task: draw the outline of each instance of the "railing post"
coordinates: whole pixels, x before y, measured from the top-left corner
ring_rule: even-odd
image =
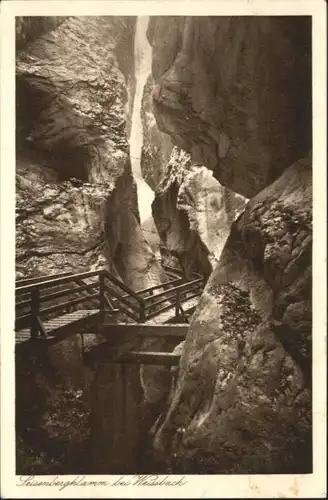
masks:
[[[40,308],[40,289],[36,287],[32,289],[31,294],[31,338],[34,339],[38,337],[39,326],[38,323],[38,319]]]
[[[101,319],[104,320],[105,316],[105,294],[104,296],[105,288],[105,276],[104,272],[101,271],[99,274],[99,306]]]
[[[146,318],[145,309],[145,303],[140,303],[140,322],[144,322]]]
[[[177,318],[180,314],[180,290],[176,290],[176,298],[175,311],[175,315]]]

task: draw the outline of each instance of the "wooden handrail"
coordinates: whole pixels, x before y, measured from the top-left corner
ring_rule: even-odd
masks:
[[[29,284],[33,284],[35,285],[41,282],[48,280],[52,278],[57,278],[64,277],[70,275],[72,275],[72,272],[66,272],[64,273],[50,274],[32,278],[24,278],[15,281],[15,286],[18,287],[24,286]]]
[[[154,317],[176,306],[173,304],[169,304],[169,305],[162,307],[162,308],[152,312],[148,312],[146,319],[149,319]]]
[[[78,286],[78,287],[62,290],[48,294],[42,295],[40,295],[40,302],[46,302],[53,299],[85,290],[93,289],[94,288],[98,286],[98,283],[94,283],[90,284],[86,284]],[[30,297],[29,299],[24,300],[16,303],[15,306],[16,309],[20,307],[24,307],[30,305],[31,301]]]
[[[175,294],[169,297],[165,297],[157,301],[155,301],[151,303],[146,305],[146,309],[148,310],[159,305],[168,301],[171,301],[171,306],[172,304],[172,299],[175,299],[176,297],[176,292],[173,293]]]
[[[181,284],[164,291],[157,294],[155,296],[144,298],[144,300],[146,304],[151,301],[155,298],[158,298],[162,296],[166,296],[172,292],[188,290],[190,288],[192,289],[191,290],[201,283],[203,283],[203,279],[198,279],[193,281]]]
[[[137,294],[142,294],[153,291],[157,289],[164,288],[169,285],[172,284],[179,283],[182,281],[184,282],[183,278],[178,278],[178,279],[166,282],[163,282],[162,284],[136,291]],[[154,298],[158,296],[160,294],[156,294],[149,297],[142,297],[144,301]],[[127,298],[130,295],[126,294],[121,297]],[[166,290],[168,292],[172,289],[170,288]]]
[[[113,289],[111,288],[107,285],[105,285],[105,291],[106,291],[112,296],[116,298],[118,302],[124,302],[122,303],[129,307],[136,312],[139,312],[139,308],[137,305],[133,304],[124,298],[117,292]]]
[[[73,288],[57,291],[59,292],[54,292],[50,294],[42,295],[40,297],[40,301],[43,302],[47,302],[56,298],[62,297],[63,296],[72,294],[86,290],[93,289],[99,284],[97,283],[93,283],[91,284],[87,284],[79,286],[75,288]]]
[[[40,310],[40,314],[47,314],[52,313],[59,310],[68,308],[79,303],[83,302],[87,300],[91,300],[98,299],[99,297],[99,292],[88,296],[80,297],[76,299],[52,306]]]
[[[30,312],[16,318],[15,327],[19,325],[30,325],[32,337],[36,337],[42,329],[42,322],[41,315],[47,315],[73,306],[82,302],[97,299],[99,303],[98,307],[102,313],[110,306],[110,310],[114,309],[109,298],[113,298],[114,307],[137,322],[143,322],[150,317],[155,316],[175,306],[177,312],[181,307],[181,303],[199,295],[203,284],[203,278],[198,278],[192,281],[186,282],[182,276],[135,292],[104,268],[93,271],[73,274],[65,273],[55,277],[49,276],[29,279],[29,284],[25,284],[16,288],[16,292],[22,300],[16,303],[16,308],[30,306]],[[69,295],[74,295],[84,291],[88,292],[96,289],[98,293],[89,293],[73,299],[41,309],[41,303],[48,302],[55,299]],[[74,284],[74,288],[67,288],[49,293],[49,289],[69,283]],[[141,294],[161,289],[163,290],[148,297],[142,297]],[[87,284],[83,279],[99,276],[97,280]],[[169,301],[168,305],[156,310],[158,306]],[[41,295],[42,289],[47,292]],[[29,299],[24,299],[29,294]]]
[[[140,316],[138,315],[137,315],[128,309],[126,308],[121,304],[120,305],[119,311],[125,314],[135,321],[139,322],[138,321],[140,320]]]
[[[201,290],[197,285],[197,289],[196,287],[194,287],[189,290],[181,290],[183,291],[178,290],[174,291],[174,295],[170,296],[166,296],[160,300],[156,301],[154,301],[151,303],[146,305],[147,310],[149,310],[174,298],[175,300],[176,298],[175,303],[179,304],[180,303],[195,297],[199,295],[199,291]],[[192,292],[195,291],[195,293],[194,294],[190,296],[186,296],[182,297],[181,295],[185,293]],[[157,298],[159,294],[155,296],[152,298]]]
[[[182,278],[178,278],[176,279],[167,281],[162,283],[158,285],[155,285],[151,287],[142,289],[141,290],[137,290],[136,293],[139,294],[145,293],[156,290],[157,289],[163,288],[166,286],[178,283],[179,282],[184,281],[184,279]]]
[[[163,269],[170,270],[176,273],[185,275],[185,273],[182,269],[180,270],[176,268],[162,264]],[[194,271],[190,274],[193,276],[202,277],[201,274],[198,273]]]
[[[105,277],[110,281],[126,292],[129,295],[135,298],[140,304],[144,303],[144,299],[141,298],[137,293],[132,290],[126,285],[108,272],[109,271],[104,271]]]
[[[53,287],[56,286],[68,283],[77,279],[88,277],[96,276],[103,271],[96,270],[98,271],[93,271],[82,273],[71,275],[65,277],[57,278],[50,280],[44,281],[36,284],[32,284],[16,288],[16,293],[25,293],[30,291],[36,287],[40,289]]]

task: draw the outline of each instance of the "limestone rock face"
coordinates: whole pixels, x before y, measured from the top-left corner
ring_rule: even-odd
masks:
[[[176,267],[182,267],[187,276],[191,276],[192,271],[197,271],[208,276],[211,272],[222,249],[229,232],[231,224],[243,208],[247,200],[243,197],[222,186],[205,166],[192,164],[190,154],[172,144],[171,137],[160,131],[155,120],[153,109],[152,92],[155,84],[152,76],[150,76],[145,87],[142,105],[142,118],[144,138],[141,161],[141,165],[144,178],[155,191],[155,198],[153,204],[153,218],[162,243],[160,246],[162,259],[169,265]]]
[[[131,170],[128,142],[134,87],[134,40],[135,18],[109,17],[72,17],[60,20],[23,18],[17,20],[16,86],[17,92],[16,123],[16,278],[31,277],[69,271],[76,272],[106,267],[134,289],[141,289],[161,282],[163,273],[141,230],[135,184]],[[143,440],[139,427],[143,417],[138,409],[142,394],[139,366],[132,366],[122,383],[119,366],[91,366],[89,370],[83,363],[81,344],[76,336],[49,348],[44,356],[36,354],[30,364],[20,358],[16,365],[16,389],[19,402],[17,431],[20,441],[17,463],[18,473],[87,473],[91,471],[107,473],[132,466],[138,446]],[[38,406],[39,411],[30,410],[31,401]]]
[[[225,473],[292,473],[309,472],[311,468],[311,315],[312,183],[311,160],[306,158],[294,164],[278,179],[251,200],[242,215],[233,223],[231,231],[218,263],[208,282],[195,313],[183,348],[176,388],[172,395],[171,404],[156,434],[154,446],[175,461],[175,471]]]
[[[149,219],[148,219],[142,223],[142,229],[146,239],[154,254],[159,258],[161,257],[160,251],[161,247],[161,240],[160,240],[158,232],[154,222],[153,217],[149,217]]]
[[[157,125],[153,112],[153,107],[152,94],[154,83],[152,75],[150,75],[144,88],[141,111],[142,124],[143,128],[143,141],[141,159],[141,169],[143,177],[150,187],[155,191],[165,174],[166,166],[170,158],[173,146],[170,136],[160,131]]]
[[[18,50],[16,68],[17,108],[17,277],[45,274],[72,270],[91,269],[95,266],[106,265],[133,287],[141,288],[159,281],[161,272],[140,228],[135,185],[131,173],[128,140],[134,74],[133,41],[135,22],[133,18],[111,17],[72,17],[51,21],[45,18],[36,25],[37,20],[22,18],[17,21],[18,39],[25,39],[24,47]]]
[[[235,194],[220,184],[206,167],[191,164],[190,155],[175,147],[173,151],[164,176],[156,191],[155,199],[153,203],[153,216],[160,236],[170,254],[177,258],[186,275],[191,277],[193,271],[209,276],[218,259],[227,237],[232,223],[244,208],[246,200],[243,196]]]
[[[127,101],[127,92],[126,83],[117,54],[120,44],[126,43],[125,39],[133,34],[133,20],[118,18],[114,21],[104,18],[69,18],[57,28],[33,41],[26,50],[19,52],[17,63],[17,90],[18,146],[25,147],[27,142],[32,150],[41,151],[48,161],[47,166],[55,169],[61,181],[75,176],[83,181],[97,182],[115,181],[128,159],[128,147],[126,135],[126,122],[125,105]],[[27,103],[33,103],[33,109]]]
[[[16,21],[15,29],[16,39],[16,48],[20,49],[25,46],[32,41],[43,34],[51,31],[56,28],[66,20],[68,16],[52,16],[50,17],[44,16],[40,17],[16,17],[15,21]]]
[[[171,136],[173,143],[191,154],[192,163],[203,165],[210,169],[221,184],[248,198],[252,197],[269,184],[294,162],[307,154],[311,144],[311,21],[305,17],[271,17],[255,16],[245,17],[183,17],[151,17],[148,32],[148,37],[153,49],[152,71],[155,84],[153,95],[153,109],[159,129]]]

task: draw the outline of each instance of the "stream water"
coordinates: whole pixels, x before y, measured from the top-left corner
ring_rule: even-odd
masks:
[[[138,194],[138,202],[141,222],[143,222],[151,217],[151,204],[154,198],[154,194],[148,185],[144,180],[142,176],[140,162],[141,151],[143,142],[143,136],[141,116],[141,108],[143,92],[147,79],[151,71],[151,64],[152,50],[146,36],[146,32],[148,24],[149,16],[138,17],[135,38],[135,66],[136,88],[135,92],[130,141],[130,150],[132,170],[137,186]]]

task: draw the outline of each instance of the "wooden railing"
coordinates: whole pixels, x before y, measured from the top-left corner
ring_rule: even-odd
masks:
[[[179,284],[161,292],[152,297],[147,298],[145,299],[146,307],[146,315],[147,319],[154,317],[172,308],[172,305],[175,305],[175,315],[178,316],[182,313],[183,316],[184,312],[182,308],[182,303],[188,300],[190,300],[200,295],[203,289],[204,281],[201,277],[190,282]]]
[[[88,308],[99,309],[103,321],[106,312],[119,312],[137,322],[144,322],[173,307],[177,316],[183,314],[182,303],[201,294],[204,282],[202,277],[186,283],[183,278],[178,278],[147,288],[135,292],[121,281],[106,270],[97,270],[75,274],[66,273],[56,276],[46,276],[19,281],[16,285],[16,311],[15,330],[30,328],[32,338],[44,333],[43,321],[54,316],[58,316],[76,309],[76,307],[84,303],[88,303]],[[64,298],[64,302],[57,301]]]
[[[15,329],[17,330],[30,327],[31,331],[31,337],[37,337],[39,333],[44,333],[43,324],[43,320],[55,315],[62,314],[71,310],[81,303],[88,301],[99,303],[100,295],[97,289],[99,285],[98,278],[99,274],[99,270],[95,271],[87,272],[72,275],[72,273],[59,275],[58,277],[54,276],[41,277],[37,282],[33,279],[29,280],[23,280],[25,284],[21,284],[21,280],[15,290],[16,297],[15,306],[16,310]],[[87,278],[93,282],[86,283],[82,280]],[[56,302],[61,298],[68,299],[63,302]]]

